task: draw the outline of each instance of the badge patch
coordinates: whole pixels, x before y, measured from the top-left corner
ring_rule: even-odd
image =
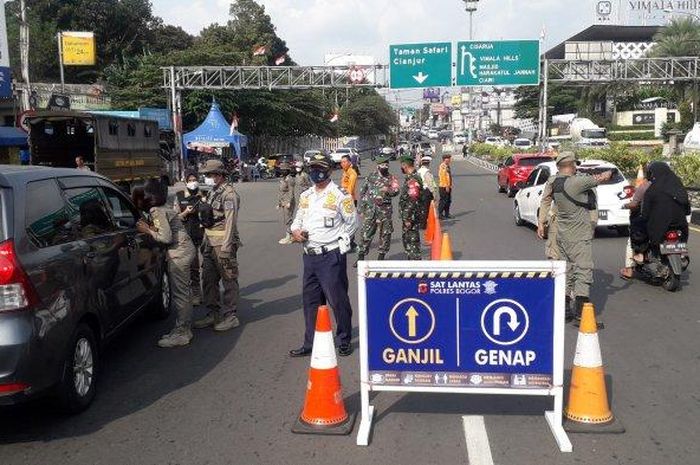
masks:
[[[335,218],[331,217],[324,217],[324,227],[327,228],[333,228],[334,226],[334,222]]]
[[[344,213],[347,214],[352,214],[355,210],[354,202],[353,202],[352,198],[348,197],[348,198],[344,199],[342,203],[342,208]]]
[[[308,197],[303,197],[300,199],[300,203],[299,207],[302,209],[307,209],[309,206],[309,201]]]
[[[224,209],[227,210],[234,210],[235,208],[235,203],[233,200],[229,200],[224,202]]]
[[[323,207],[327,209],[335,210],[336,208],[337,202],[337,198],[336,194],[332,193],[330,193],[326,198]]]

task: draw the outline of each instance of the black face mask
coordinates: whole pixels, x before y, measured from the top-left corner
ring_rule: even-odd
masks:
[[[383,176],[385,176],[385,177],[389,175],[389,168],[378,168],[379,173]]]

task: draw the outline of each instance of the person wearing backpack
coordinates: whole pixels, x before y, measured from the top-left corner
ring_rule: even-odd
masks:
[[[560,259],[567,261],[567,284],[566,288],[567,308],[567,320],[580,319],[583,304],[590,301],[590,286],[593,281],[592,241],[594,234],[594,226],[591,220],[591,211],[596,209],[595,188],[601,183],[611,178],[612,172],[608,171],[592,176],[578,175],[575,155],[571,152],[562,152],[556,159],[558,173],[552,183],[552,197],[557,207],[557,246]],[[573,302],[574,309],[569,308]]]

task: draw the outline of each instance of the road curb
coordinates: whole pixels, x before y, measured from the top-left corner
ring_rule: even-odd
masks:
[[[475,157],[467,154],[466,160],[476,166],[493,172],[498,172],[498,166],[494,164],[484,160]]]

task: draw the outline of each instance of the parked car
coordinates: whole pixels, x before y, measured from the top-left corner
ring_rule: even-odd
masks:
[[[533,147],[533,144],[531,140],[526,138],[515,138],[512,145],[518,149],[529,149]]]
[[[293,166],[297,160],[294,155],[290,154],[280,154],[275,161],[275,170],[274,172],[276,177],[279,177],[281,175],[281,171],[280,167],[281,163],[286,162],[291,166]]]
[[[145,309],[160,317],[168,317],[171,308],[170,283],[164,264],[164,251],[150,236],[137,232],[135,225],[142,216],[118,187],[103,176],[71,169],[0,165],[0,212],[3,219],[0,223],[0,406],[16,404],[38,396],[51,394],[65,411],[74,413],[86,409],[94,399],[102,368],[100,360],[101,349],[111,338],[124,329]]]
[[[328,155],[328,151],[320,149],[315,149],[313,150],[307,150],[302,156],[304,163],[308,163],[314,155],[321,154]]]
[[[380,154],[384,156],[388,156],[390,160],[396,160],[397,158],[397,152],[393,147],[389,146],[385,146],[380,149]]]
[[[499,136],[487,136],[484,141],[485,144],[490,145],[498,146],[501,147],[506,146],[509,144],[504,139]]]
[[[521,154],[515,154],[507,158],[503,163],[499,164],[499,170],[497,176],[498,192],[505,192],[509,197],[513,197],[518,190],[517,183],[526,181],[531,173],[537,165],[544,162],[551,161],[552,157],[541,154],[529,154],[523,153]]]
[[[616,166],[608,162],[597,160],[585,160],[578,167],[578,173],[593,175],[609,170],[614,171],[611,179],[599,185],[596,189],[598,222],[596,226],[616,229],[621,236],[629,233],[629,210],[621,208],[627,203],[634,193],[634,188],[625,178]],[[514,201],[514,216],[516,224],[521,225],[528,223],[537,225],[540,204],[545,182],[559,171],[554,161],[549,161],[540,164],[533,170],[526,181],[520,184],[521,188],[516,195]]]
[[[430,129],[427,134],[427,137],[430,139],[438,139],[440,136],[438,131],[434,129]]]

